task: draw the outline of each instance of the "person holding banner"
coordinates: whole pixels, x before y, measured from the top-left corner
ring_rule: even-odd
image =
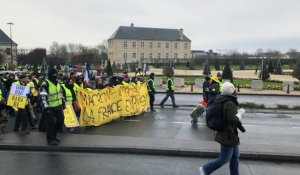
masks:
[[[60,144],[60,140],[57,136],[58,131],[61,131],[64,123],[64,117],[63,110],[65,107],[65,103],[62,95],[62,91],[60,83],[57,80],[57,76],[58,74],[56,69],[50,69],[48,73],[48,79],[45,80],[42,84],[40,91],[40,96],[44,110],[44,114],[46,118],[47,124],[46,130],[47,132],[47,141],[48,145],[55,146],[57,146],[59,142]]]
[[[16,108],[15,110],[17,111],[17,115],[15,119],[14,130],[12,131],[17,132],[19,131],[20,123],[21,125],[21,131],[20,133],[26,134],[30,134],[30,133],[27,129],[27,123],[28,123],[32,126],[30,127],[34,127],[33,121],[30,113],[28,113],[29,105],[29,99],[27,99],[32,97],[32,95],[29,89],[26,95],[27,97],[25,104],[25,108]],[[13,84],[18,85],[26,86],[28,82],[28,78],[26,75],[22,74],[19,78],[19,81],[13,83]],[[20,89],[19,91],[21,91]]]

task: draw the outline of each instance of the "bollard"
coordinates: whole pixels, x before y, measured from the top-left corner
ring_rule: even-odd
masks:
[[[193,92],[193,84],[191,84],[191,92]]]
[[[291,93],[290,92],[290,87],[289,86],[291,85],[288,85],[287,88],[287,94]]]
[[[241,85],[237,84],[237,92],[240,92],[240,86]]]

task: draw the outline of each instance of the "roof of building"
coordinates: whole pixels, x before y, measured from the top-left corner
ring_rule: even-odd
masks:
[[[147,40],[156,40],[175,41],[180,41],[179,34],[180,30],[176,29],[172,29],[154,28],[137,27],[129,26],[120,26],[109,39],[128,39]],[[183,33],[183,41],[192,41],[188,38],[187,38]]]
[[[0,28],[0,44],[10,45],[11,44],[11,40],[13,43],[13,45],[18,45],[16,43],[9,38],[11,37],[8,37]]]

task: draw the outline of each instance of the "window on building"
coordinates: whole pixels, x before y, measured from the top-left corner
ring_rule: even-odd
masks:
[[[178,54],[174,54],[174,58],[177,59],[178,58]]]
[[[169,57],[169,54],[167,52],[166,54],[166,59],[170,58]]]
[[[188,47],[188,43],[185,43],[184,45],[184,49],[187,49]]]
[[[124,53],[123,56],[124,59],[127,59],[127,53]]]
[[[136,42],[132,42],[132,47],[135,48],[136,48]]]
[[[157,58],[161,59],[159,58],[161,58],[161,54],[159,53],[157,54]]]
[[[151,41],[149,44],[149,48],[153,48],[153,43]]]
[[[136,53],[132,53],[132,58],[135,59],[136,57]]]
[[[127,41],[124,41],[123,46],[125,48],[127,48]]]
[[[158,43],[158,48],[161,48],[161,43]]]
[[[174,46],[175,49],[178,49],[178,43],[175,43]]]
[[[152,58],[152,53],[149,53],[149,58]]]
[[[187,54],[184,54],[184,59],[187,59]]]
[[[141,53],[141,58],[144,59],[144,53]]]
[[[169,46],[169,43],[166,43],[166,47],[168,50]]]
[[[11,49],[10,48],[6,48],[6,53],[7,55],[11,55]]]
[[[144,42],[141,42],[141,48],[144,48]]]

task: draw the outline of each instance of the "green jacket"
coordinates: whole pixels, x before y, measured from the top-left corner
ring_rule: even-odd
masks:
[[[222,102],[226,101],[223,106],[223,113],[226,120],[226,126],[224,131],[223,132],[219,132],[217,131],[215,135],[215,141],[216,141],[227,146],[234,146],[239,145],[238,128],[242,131],[244,131],[244,129],[241,122],[237,116],[236,117],[237,111],[237,104],[238,106],[237,98],[234,96],[225,95],[221,95],[217,98],[217,102]]]

